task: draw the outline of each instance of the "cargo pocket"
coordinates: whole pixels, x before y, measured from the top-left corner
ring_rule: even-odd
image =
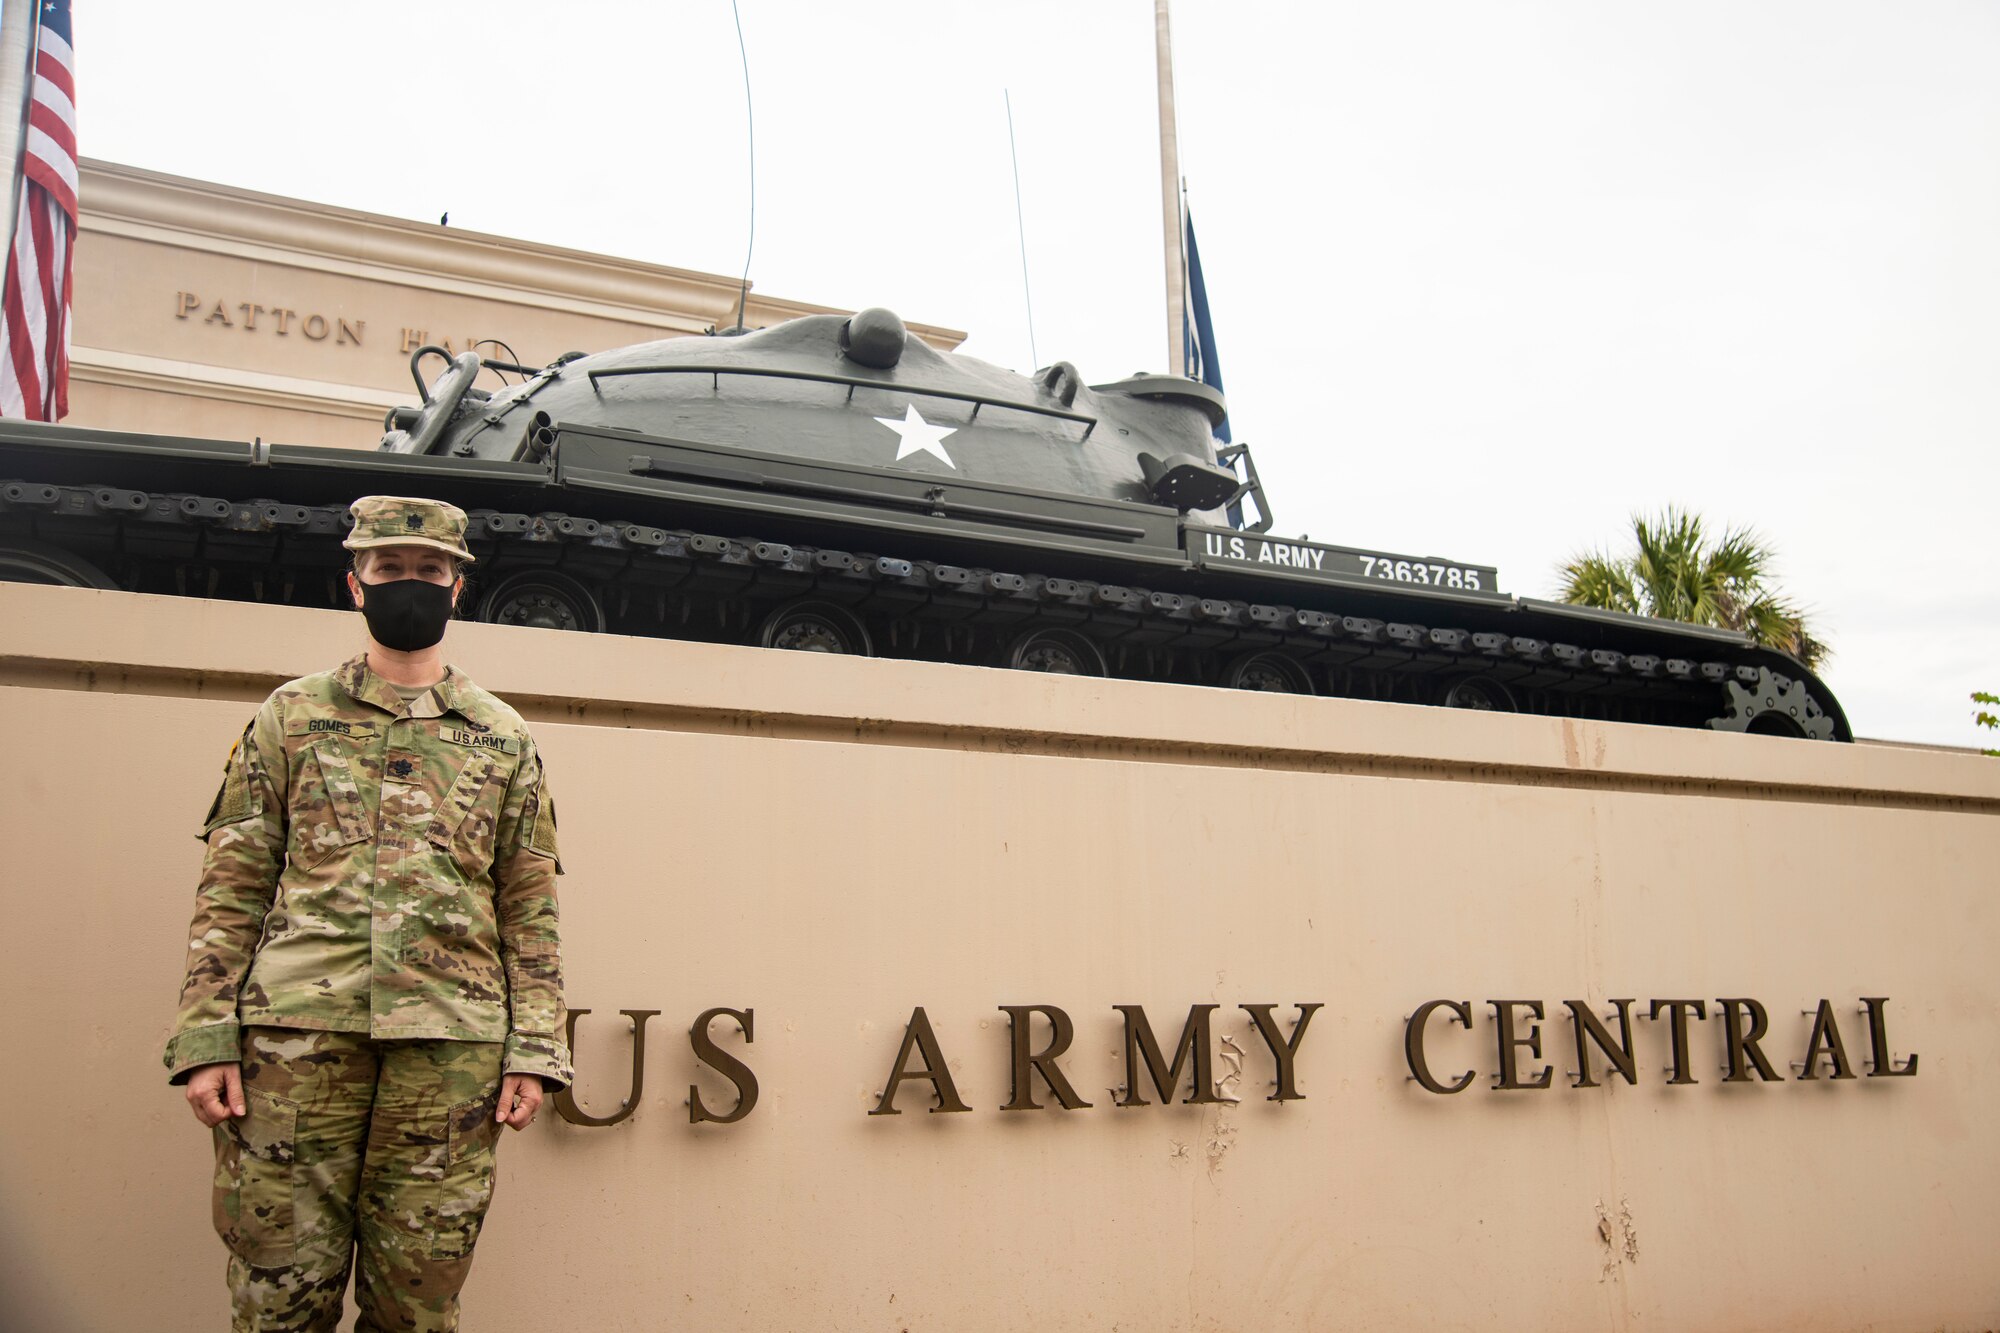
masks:
[[[483,799],[497,764],[488,754],[474,754],[468,759],[432,816],[427,838],[438,849],[450,852],[467,874],[475,877],[489,866],[493,859],[498,802]]]
[[[292,1264],[295,1250],[293,1186],[298,1104],[254,1089],[245,1089],[247,1115],[226,1120],[214,1129],[217,1158],[213,1195],[213,1226],[231,1251],[254,1267],[282,1267]]]
[[[449,1108],[445,1163],[433,1219],[433,1229],[429,1241],[429,1256],[436,1261],[464,1258],[472,1253],[493,1194],[495,1181],[495,1148],[500,1126],[495,1119],[499,1090],[497,1081],[493,1089],[483,1096]]]
[[[326,744],[310,747],[303,756],[297,786],[289,809],[294,833],[293,859],[304,868],[314,868],[342,849],[372,835],[367,810],[347,757]]]

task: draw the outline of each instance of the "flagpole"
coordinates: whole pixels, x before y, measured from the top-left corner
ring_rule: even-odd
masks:
[[[1174,104],[1171,41],[1168,0],[1155,0],[1157,77],[1159,110],[1165,272],[1170,374],[1187,374],[1185,331],[1184,279],[1185,268],[1184,235],[1180,206],[1177,134]]]
[[[32,84],[31,70],[38,5],[32,0],[5,0],[4,9],[0,9],[0,156],[10,167],[10,191],[4,227],[6,246],[0,255],[11,255],[19,217],[25,123]]]

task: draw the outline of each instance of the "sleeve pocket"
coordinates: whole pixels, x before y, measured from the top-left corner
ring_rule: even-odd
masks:
[[[555,861],[557,874],[562,873],[557,834],[557,819],[554,799],[544,779],[536,794],[534,818],[527,846],[531,852]]]
[[[218,828],[262,813],[262,804],[255,786],[250,780],[248,744],[250,732],[247,727],[244,736],[232,749],[225,766],[224,778],[204,821],[200,836],[205,839]]]

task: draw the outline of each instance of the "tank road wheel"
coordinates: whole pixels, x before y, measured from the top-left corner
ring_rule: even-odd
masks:
[[[1107,674],[1105,659],[1095,644],[1086,637],[1074,631],[1063,629],[1039,629],[1030,631],[1014,641],[1004,657],[1005,665],[1014,669],[1072,675],[1101,677]]]
[[[808,600],[783,605],[765,619],[759,631],[758,643],[763,647],[787,650],[865,656],[873,656],[872,641],[863,623],[845,608],[829,602]]]
[[[1223,684],[1231,688],[1247,690],[1311,695],[1315,692],[1304,667],[1280,653],[1264,651],[1250,653],[1236,659],[1226,668]]]
[[[0,580],[33,584],[114,590],[119,586],[89,561],[54,547],[26,540],[0,540]]]
[[[1442,700],[1443,706],[1483,711],[1518,712],[1518,706],[1511,693],[1501,683],[1478,676],[1463,676],[1452,682],[1446,690]]]
[[[556,571],[530,570],[507,574],[480,598],[476,614],[479,620],[510,625],[597,633],[605,628],[605,614],[593,593],[577,580]]]
[[[1833,740],[1836,725],[1810,694],[1804,682],[1759,667],[1756,683],[1748,686],[1734,681],[1725,682],[1728,711],[1707,721],[1709,729],[1820,740]]]

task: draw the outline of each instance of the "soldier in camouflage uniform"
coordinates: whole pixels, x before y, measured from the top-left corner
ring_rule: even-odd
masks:
[[[360,1330],[451,1330],[493,1184],[498,1127],[525,1128],[548,1089],[569,1083],[557,926],[555,813],[533,742],[518,713],[444,664],[441,641],[469,556],[463,511],[435,501],[375,496],[353,503],[351,593],[368,621],[368,650],[334,671],[291,681],[266,699],[232,751],[204,830],[207,848],[190,936],[188,970],[165,1064],[216,1141],[214,1221],[231,1253],[228,1269],[236,1330],[334,1330],[354,1255]]]

